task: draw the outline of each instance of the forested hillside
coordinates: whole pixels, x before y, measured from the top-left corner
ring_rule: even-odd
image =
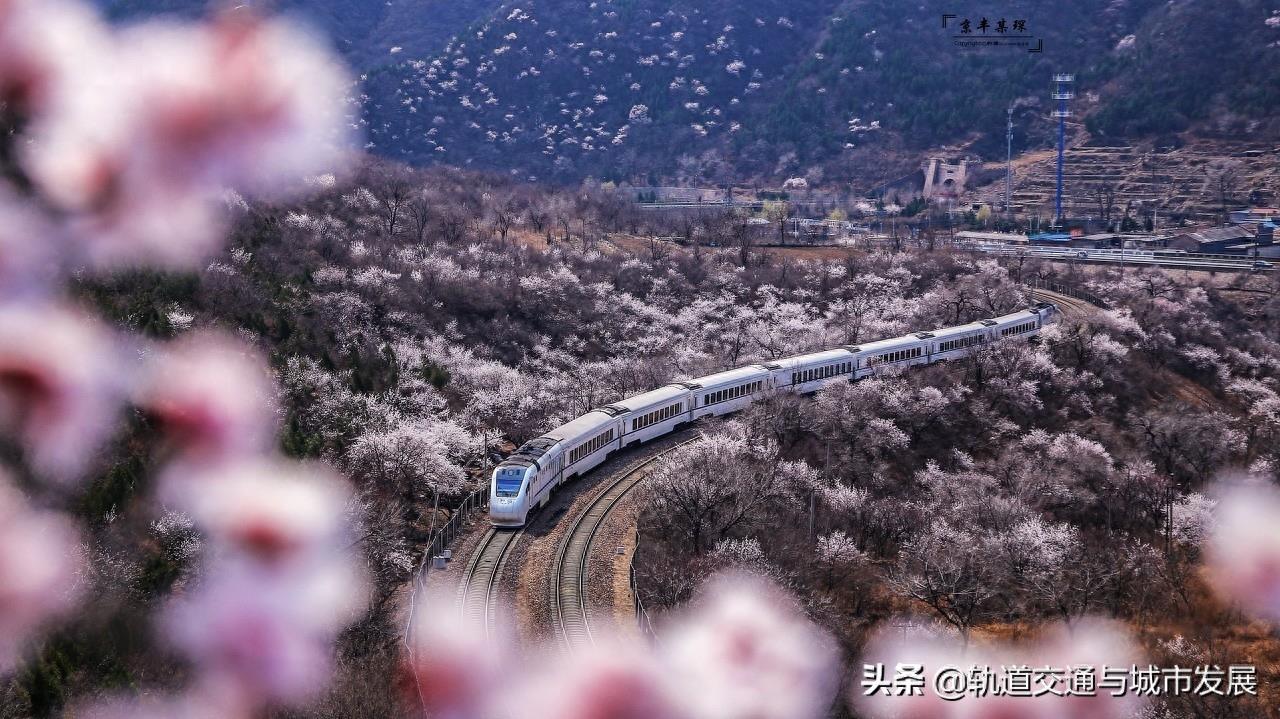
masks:
[[[292,0],[258,1],[235,4],[270,9],[302,20],[329,37],[333,45],[357,71],[377,67],[394,61],[398,55],[417,57],[435,54],[443,48],[452,36],[477,21],[485,18],[499,6],[498,0],[467,0],[461,3],[442,0]],[[195,17],[218,5],[207,0],[97,0],[97,4],[112,18],[121,22],[129,22],[162,16]]]
[[[1049,145],[1054,127],[1048,115],[1053,72],[1077,74],[1075,111],[1096,138],[1134,140],[1188,131],[1236,133],[1237,139],[1271,141],[1280,131],[1280,13],[1262,0],[1087,0],[1062,5],[1019,0],[994,9],[981,3],[926,0],[908,6],[884,0],[821,0],[799,4],[767,0],[687,6],[665,0],[476,0],[458,3],[418,0],[349,2],[282,0],[274,6],[311,19],[365,76],[362,119],[372,151],[405,161],[496,169],[524,178],[575,180],[588,176],[635,182],[680,180],[699,183],[767,181],[808,174],[811,180],[872,182],[914,165],[921,152],[956,143],[987,159],[1003,157],[1005,108],[1015,106],[1016,151]],[[1008,47],[965,50],[953,45],[962,19],[970,19],[972,35],[996,36],[996,22],[1022,20],[1033,43],[1043,39],[1043,53]],[[164,12],[197,12],[201,0],[102,0],[118,18],[138,18]],[[943,14],[956,16],[943,29]]]
[[[926,2],[910,7],[881,2],[778,4],[763,2],[685,9],[654,1],[586,4],[548,0],[514,6],[461,37],[435,57],[405,62],[371,78],[366,118],[377,150],[411,160],[509,168],[544,177],[570,178],[587,174],[642,182],[655,176],[705,183],[747,177],[778,178],[811,173],[810,180],[870,180],[897,168],[891,158],[913,158],[922,150],[960,142],[987,158],[1003,155],[1004,108],[1014,105],[1018,150],[1050,143],[1049,80],[1054,72],[1074,72],[1078,77],[1076,110],[1099,136],[1136,138],[1232,121],[1248,137],[1274,135],[1275,59],[1280,32],[1269,7],[1260,2],[1089,2],[1064,5],[1016,2],[1000,9],[1004,20],[1025,19],[1027,32],[1044,42],[1043,54],[1004,47],[965,51],[952,45],[960,18],[978,24],[992,10],[977,3]],[[940,25],[943,14],[955,15],[948,30]]]

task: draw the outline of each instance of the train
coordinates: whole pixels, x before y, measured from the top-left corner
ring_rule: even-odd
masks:
[[[613,452],[658,438],[704,417],[730,414],[773,392],[812,393],[833,382],[858,380],[890,368],[934,363],[962,358],[978,347],[1001,341],[1031,339],[1060,314],[1057,305],[1042,301],[1025,310],[967,324],[763,362],[671,384],[592,410],[522,445],[494,469],[489,488],[489,520],[496,527],[523,527],[532,511],[546,504],[556,488],[605,462]]]

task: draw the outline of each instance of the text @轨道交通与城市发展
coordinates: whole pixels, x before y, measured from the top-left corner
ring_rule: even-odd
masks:
[[[1052,696],[1175,696],[1180,695],[1257,696],[1257,671],[1254,665],[1211,665],[1160,667],[1152,665],[1110,666],[1069,665],[1060,667],[1019,665],[1001,666],[974,665],[966,666],[945,665],[931,671],[922,664],[900,663],[887,670],[886,664],[864,664],[861,685],[864,696],[924,696],[931,693],[942,699],[955,700],[988,696],[1031,697]]]

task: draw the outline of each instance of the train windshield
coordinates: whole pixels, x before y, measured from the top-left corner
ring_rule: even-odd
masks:
[[[514,497],[518,495],[523,479],[523,471],[518,469],[504,469],[499,471],[496,481],[496,495],[500,497]]]

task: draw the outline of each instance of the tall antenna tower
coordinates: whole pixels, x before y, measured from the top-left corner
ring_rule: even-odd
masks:
[[[1007,110],[1007,131],[1006,135],[1007,143],[1007,152],[1005,194],[1005,211],[1008,216],[1012,217],[1011,195],[1012,191],[1012,150],[1013,128],[1012,116],[1014,108],[1011,105]]]
[[[1074,98],[1074,94],[1070,89],[1074,80],[1074,75],[1060,73],[1053,76],[1054,88],[1052,98],[1058,102],[1058,107],[1052,114],[1059,120],[1058,137],[1058,147],[1056,171],[1055,218],[1055,226],[1062,227],[1064,223],[1063,208],[1063,175],[1065,147],[1066,118],[1070,117],[1071,113],[1068,109],[1068,101]]]

